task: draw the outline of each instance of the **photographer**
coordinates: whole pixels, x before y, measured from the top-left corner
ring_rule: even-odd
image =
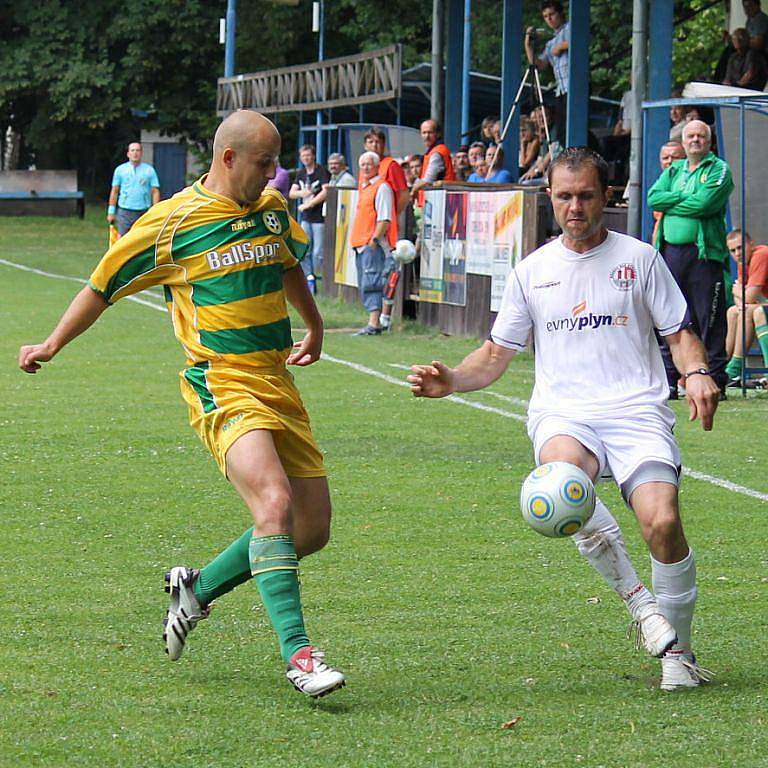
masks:
[[[541,4],[541,10],[544,21],[554,32],[554,36],[546,43],[541,58],[535,56],[534,47],[537,31],[534,27],[530,27],[526,30],[525,41],[525,51],[529,63],[542,70],[551,65],[556,83],[556,123],[564,128],[567,102],[569,67],[569,54],[570,24],[566,21],[562,4],[557,0],[544,0]]]

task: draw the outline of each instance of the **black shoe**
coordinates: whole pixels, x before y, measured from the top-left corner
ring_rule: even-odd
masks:
[[[742,388],[742,381],[741,377],[735,377],[728,380],[726,387],[729,388]]]
[[[356,336],[373,336],[382,334],[382,328],[368,325],[351,335]]]
[[[719,395],[719,400],[720,402],[725,401],[727,400],[727,396],[726,389],[722,388]]]
[[[675,401],[679,400],[679,395],[678,391],[677,386],[669,386],[669,392],[668,401]]]

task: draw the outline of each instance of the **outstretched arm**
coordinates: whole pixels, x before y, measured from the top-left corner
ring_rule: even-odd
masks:
[[[109,305],[105,299],[90,287],[86,285],[75,297],[50,336],[42,344],[26,345],[20,348],[18,360],[20,369],[28,373],[36,373],[41,367],[41,363],[50,361],[64,346],[89,328]]]
[[[718,387],[710,376],[696,373],[685,380],[686,395],[689,403],[689,416],[691,421],[699,417],[704,431],[712,430],[714,414],[718,404],[720,393]],[[693,332],[686,328],[678,332],[664,337],[670,349],[677,370],[682,374],[707,368],[707,355],[703,344]]]
[[[482,346],[472,352],[454,369],[449,368],[439,361],[433,361],[431,365],[415,365],[411,367],[412,374],[407,377],[414,397],[444,397],[455,392],[465,392],[483,389],[501,377],[506,370],[516,351],[495,344],[488,339]]]
[[[296,308],[306,325],[307,331],[303,339],[295,344],[295,349],[285,362],[290,365],[306,366],[316,362],[320,357],[322,347],[324,326],[322,318],[308,286],[302,268],[298,265],[284,272],[283,277],[283,285],[286,297],[290,304]]]

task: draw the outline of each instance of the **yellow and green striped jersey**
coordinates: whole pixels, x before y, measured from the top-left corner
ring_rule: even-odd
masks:
[[[204,188],[203,179],[150,209],[104,256],[91,276],[89,285],[111,303],[152,286],[162,285],[176,337],[183,346],[189,366],[205,361],[279,369],[292,348],[291,330],[283,288],[283,272],[296,266],[306,252],[309,240],[297,222],[288,214],[286,200],[275,190],[267,188],[257,202],[244,206]]]

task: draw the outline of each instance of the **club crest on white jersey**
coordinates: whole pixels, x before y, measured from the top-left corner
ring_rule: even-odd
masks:
[[[611,283],[617,290],[624,291],[628,291],[632,289],[637,278],[637,272],[633,263],[623,263],[614,267],[610,274],[610,279]]]

